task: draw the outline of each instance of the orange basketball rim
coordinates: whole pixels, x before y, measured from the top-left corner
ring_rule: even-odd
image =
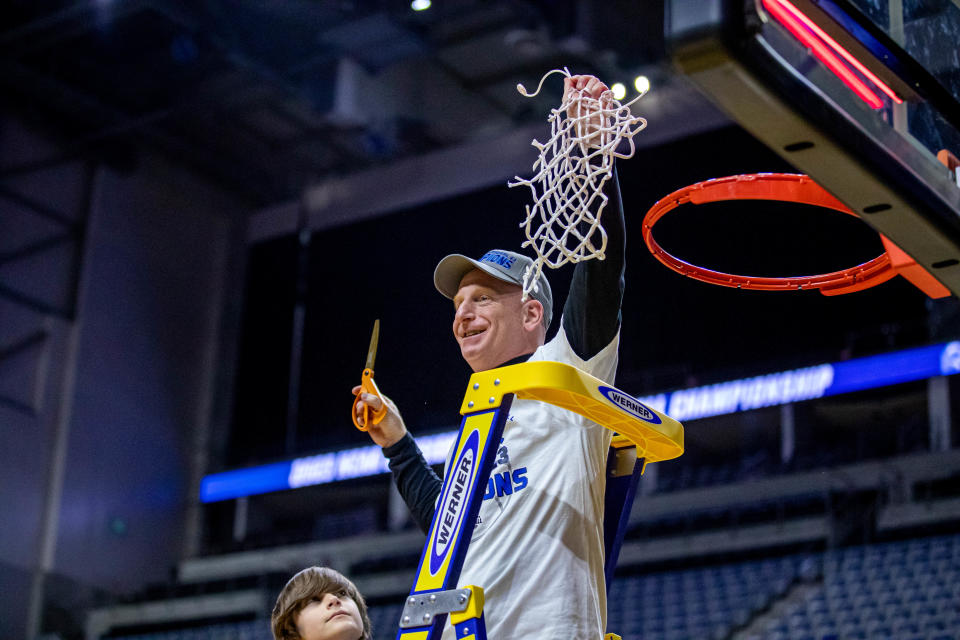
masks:
[[[645,215],[642,231],[644,240],[651,253],[663,264],[678,273],[710,284],[743,289],[774,291],[817,289],[824,295],[832,296],[861,291],[885,282],[898,275],[902,275],[931,298],[942,298],[950,295],[950,291],[913,259],[886,237],[879,234],[886,252],[871,260],[847,269],[818,275],[787,277],[764,277],[739,275],[715,271],[688,263],[666,252],[653,238],[653,226],[667,213],[684,204],[704,204],[712,202],[736,200],[769,200],[813,205],[830,209],[858,217],[856,213],[822,188],[807,175],[778,173],[761,173],[724,177],[697,183],[678,190],[659,200]]]

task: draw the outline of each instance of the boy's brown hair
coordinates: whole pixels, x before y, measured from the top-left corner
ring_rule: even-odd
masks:
[[[372,640],[371,623],[364,598],[350,580],[335,570],[325,567],[307,567],[293,576],[279,594],[271,616],[271,624],[274,640],[299,640],[300,636],[296,624],[297,615],[312,601],[329,593],[336,593],[343,590],[357,605],[363,625],[363,636],[357,640]]]

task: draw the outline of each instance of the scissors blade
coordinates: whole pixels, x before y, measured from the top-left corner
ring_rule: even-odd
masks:
[[[373,369],[375,361],[378,346],[379,334],[379,319],[376,319],[373,328],[369,345],[366,362],[366,369]]]

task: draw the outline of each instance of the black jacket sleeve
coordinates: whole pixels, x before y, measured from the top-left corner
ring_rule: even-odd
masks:
[[[440,492],[442,482],[427,462],[412,436],[408,433],[398,442],[383,449],[383,454],[388,460],[388,464],[402,498],[410,510],[415,521],[424,533],[428,532],[435,510],[435,504]]]
[[[588,360],[609,344],[619,330],[621,319],[621,306],[625,282],[625,229],[624,216],[616,167],[606,184],[604,192],[609,200],[602,214],[601,222],[607,234],[607,244],[604,260],[594,259],[578,263],[575,268],[563,313],[563,328],[574,352],[584,360]]]

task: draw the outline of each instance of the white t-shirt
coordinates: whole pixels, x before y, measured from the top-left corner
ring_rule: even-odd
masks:
[[[601,640],[606,624],[606,597],[604,577],[603,521],[606,460],[613,432],[574,413],[538,401],[514,399],[458,585],[478,585],[484,589],[486,630],[490,640]],[[562,325],[556,337],[533,353],[528,361],[556,361],[570,364],[612,385],[617,365],[619,334],[588,362],[580,359],[571,349]],[[454,629],[448,622],[442,640],[454,640]]]

